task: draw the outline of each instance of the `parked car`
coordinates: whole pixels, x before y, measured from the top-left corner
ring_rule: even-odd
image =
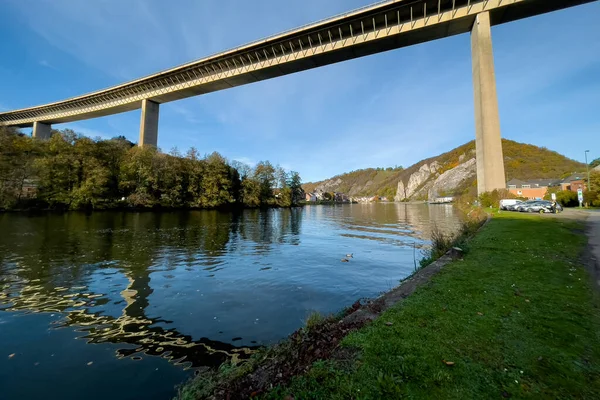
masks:
[[[511,211],[517,211],[517,209],[523,202],[524,201],[519,201],[519,202],[513,205],[511,205],[507,206],[506,210]]]
[[[556,207],[556,211],[553,207],[553,202],[549,201],[540,200],[540,201],[527,202],[519,207],[519,211],[528,212],[547,213],[558,212],[562,211],[562,208],[557,202]]]
[[[525,208],[529,206],[538,202],[538,200],[526,200],[528,201],[524,201],[514,206],[513,207],[514,211],[518,211],[520,212],[525,211]]]
[[[512,209],[509,207],[514,207],[520,203],[522,203],[522,200],[514,199],[501,199],[499,203],[500,209],[503,210],[508,210]]]

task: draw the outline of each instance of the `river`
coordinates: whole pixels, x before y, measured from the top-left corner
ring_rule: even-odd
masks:
[[[361,298],[375,296],[394,287],[413,270],[434,225],[448,233],[457,229],[460,221],[452,206],[397,203],[378,203],[244,211],[236,214],[215,211],[141,212],[109,212],[49,214],[0,214],[0,399],[168,399],[176,394],[174,386],[186,380],[200,366],[215,366],[231,358],[244,358],[257,346],[275,343],[302,326],[309,312],[333,313]],[[348,263],[340,260],[353,253]]]

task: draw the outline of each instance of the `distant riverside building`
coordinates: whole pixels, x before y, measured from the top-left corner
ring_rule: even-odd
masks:
[[[317,196],[313,193],[305,193],[305,201],[310,202],[316,202],[317,200]]]
[[[560,187],[560,190],[577,192],[578,189],[587,190],[585,178],[585,174],[579,174],[574,174],[564,179],[535,179],[525,180],[513,179],[507,182],[507,189],[516,196],[531,199],[542,199],[546,194],[549,187]]]
[[[576,192],[580,189],[584,191],[587,190],[587,186],[586,175],[585,173],[576,173],[564,179],[561,183],[561,189]]]
[[[536,179],[526,180],[512,179],[507,184],[508,191],[519,197],[522,197],[530,199],[542,199],[546,194],[549,187],[560,186],[561,180],[559,179]]]
[[[334,200],[337,202],[348,202],[350,201],[349,197],[345,194],[343,193],[335,192],[334,195]]]
[[[34,180],[28,179],[24,179],[21,191],[21,196],[25,198],[32,198],[36,196],[37,192],[37,184]]]
[[[446,204],[451,203],[454,201],[454,197],[450,196],[445,196],[447,197],[440,197],[434,198],[429,201],[430,204]]]

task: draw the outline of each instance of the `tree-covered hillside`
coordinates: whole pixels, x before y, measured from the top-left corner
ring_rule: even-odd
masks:
[[[259,207],[264,206],[289,206],[302,200],[301,182],[298,173],[285,171],[266,162],[260,162],[253,168],[238,162],[230,162],[217,153],[202,156],[192,147],[184,157],[176,149],[167,155],[152,147],[141,148],[121,137],[108,140],[93,140],[69,130],[53,132],[52,137],[46,141],[35,140],[14,130],[0,127],[0,209],[40,208],[63,209],[104,209],[118,207],[152,208],[156,207],[179,208],[211,208],[233,206]]]
[[[355,196],[363,196],[376,194],[382,196],[394,196],[399,177],[403,170],[402,167],[388,168],[373,168],[357,170],[332,178],[331,181],[335,181],[340,180],[339,185],[336,185],[336,191]],[[317,182],[304,184],[303,187],[306,192],[313,192],[317,186],[324,182]]]
[[[573,173],[585,171],[585,164],[568,158],[555,151],[533,145],[520,143],[509,140],[503,140],[503,151],[507,181],[514,178],[521,179],[527,179],[564,178]]]
[[[471,141],[450,151],[435,157],[423,160],[405,169],[398,168],[394,169],[373,168],[354,171],[336,176],[328,180],[306,184],[302,187],[309,193],[318,188],[327,191],[335,191],[357,196],[379,195],[389,197],[393,197],[396,192],[398,183],[401,180],[406,183],[412,174],[419,170],[423,165],[435,162],[441,164],[440,174],[453,168],[475,156],[475,141]],[[502,140],[506,177],[507,181],[514,178],[522,179],[549,178],[562,178],[574,172],[585,170],[585,164],[572,160],[554,151],[531,145],[504,139]],[[476,186],[474,180],[470,180],[462,184],[461,190]]]

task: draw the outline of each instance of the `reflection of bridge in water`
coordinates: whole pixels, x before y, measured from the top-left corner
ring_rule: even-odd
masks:
[[[235,346],[228,343],[202,338],[196,341],[189,335],[185,335],[174,329],[163,328],[158,324],[168,324],[172,321],[148,318],[144,312],[148,305],[148,297],[153,291],[150,286],[150,276],[146,274],[134,279],[131,273],[127,278],[130,284],[121,293],[126,305],[119,317],[104,315],[100,312],[92,313],[87,310],[109,300],[102,295],[84,291],[70,292],[84,287],[63,288],[59,287],[47,292],[42,284],[26,284],[17,296],[0,296],[0,305],[4,302],[8,302],[8,306],[0,310],[5,311],[47,312],[66,313],[64,319],[57,321],[55,328],[71,327],[85,334],[81,336],[90,343],[134,344],[135,348],[125,348],[117,350],[117,357],[135,356],[144,354],[164,357],[175,363],[186,367],[217,366],[228,360],[235,361],[246,358],[253,352],[253,348]]]
[[[94,216],[72,213],[63,218],[55,215],[27,220],[28,225],[14,224],[15,230],[0,239],[0,312],[63,313],[64,317],[53,323],[55,328],[70,327],[82,333],[82,337],[90,343],[128,344],[132,346],[117,350],[117,357],[136,357],[144,354],[163,357],[185,367],[217,366],[226,361],[247,358],[258,346],[240,346],[204,337],[197,339],[168,327],[173,321],[146,316],[152,293],[151,274],[156,271],[157,254],[162,254],[167,265],[173,249],[178,247],[187,250],[188,266],[196,268],[201,261],[205,270],[211,274],[228,247],[236,246],[243,240],[255,243],[255,253],[268,253],[273,243],[298,244],[301,210],[277,210],[275,216],[259,211],[250,211],[240,215],[213,212],[149,214],[105,213]],[[109,274],[124,276],[127,282],[119,294],[120,299],[111,298],[111,293],[90,289],[89,281],[94,284],[93,273]],[[111,303],[123,307],[119,315],[109,315]],[[256,225],[260,229],[249,229]],[[65,247],[71,250],[65,254]]]

